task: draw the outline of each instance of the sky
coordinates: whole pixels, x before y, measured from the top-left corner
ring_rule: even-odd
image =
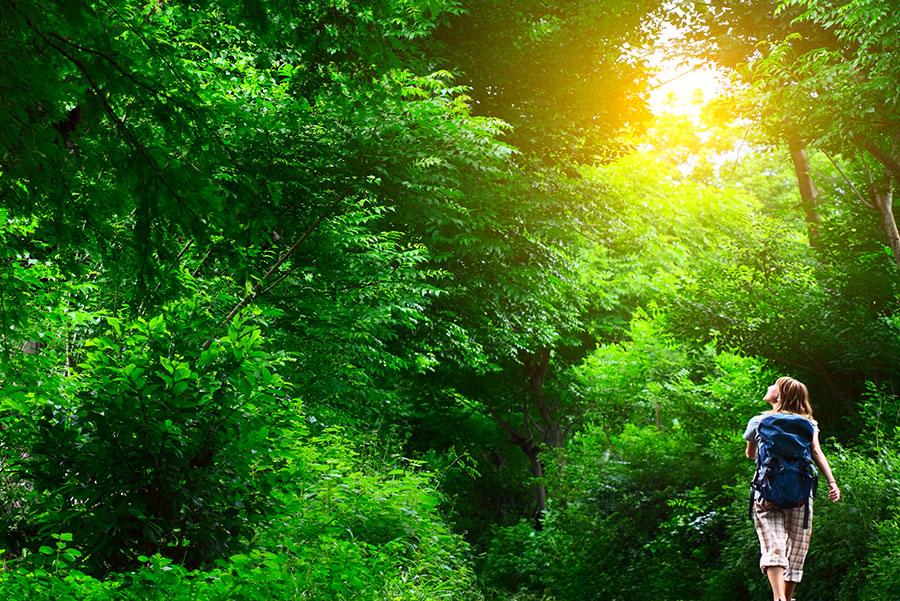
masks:
[[[670,60],[661,60],[656,63],[660,71],[650,95],[649,101],[652,112],[658,115],[666,112],[688,116],[695,120],[699,117],[701,105],[715,97],[722,89],[722,75],[708,66],[692,67],[678,64]]]
[[[650,106],[653,113],[658,115],[666,112],[688,116],[695,120],[699,117],[702,104],[714,98],[724,87],[724,75],[712,67],[696,62],[685,64],[672,56],[671,48],[680,34],[676,28],[671,26],[663,28],[647,58],[650,66],[659,70],[655,80],[651,80]]]

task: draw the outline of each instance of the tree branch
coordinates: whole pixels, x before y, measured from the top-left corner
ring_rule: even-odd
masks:
[[[865,198],[858,190],[853,183],[847,176],[837,163],[833,160],[831,156],[823,150],[819,149],[831,163],[850,187],[857,197],[862,203],[870,208],[874,209],[875,207],[868,202]]]
[[[900,163],[896,159],[880,149],[877,145],[871,142],[864,142],[861,146],[880,162],[883,164],[886,169],[897,182],[900,182]]]
[[[298,238],[278,259],[266,272],[255,285],[250,293],[248,294],[233,307],[228,314],[222,321],[223,324],[229,322],[241,310],[250,304],[264,292],[268,292],[273,286],[264,287],[267,280],[292,256],[308,237],[321,223],[331,212],[341,199],[339,197],[305,229]],[[212,344],[212,339],[205,341],[202,348],[205,350]]]
[[[156,163],[143,145],[130,130],[115,112],[99,85],[85,66],[80,60],[52,41],[35,27],[29,18],[25,16],[25,21],[34,32],[47,44],[72,63],[84,77],[90,85],[91,89],[99,99],[104,110],[124,137],[126,141],[132,149],[144,157],[156,177],[171,194],[174,198],[178,199],[198,224],[203,222],[199,216],[179,195],[158,169]]]

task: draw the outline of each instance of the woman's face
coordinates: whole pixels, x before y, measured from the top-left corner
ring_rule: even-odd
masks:
[[[768,388],[763,400],[773,405],[777,404],[778,400],[779,392],[777,384],[771,384]]]

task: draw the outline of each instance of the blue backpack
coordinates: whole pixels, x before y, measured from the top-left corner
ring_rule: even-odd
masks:
[[[804,520],[804,530],[809,526],[809,499],[817,490],[818,477],[811,454],[814,426],[809,420],[799,415],[787,413],[775,413],[765,417],[760,421],[757,431],[757,447],[756,472],[751,483],[750,498],[750,514],[752,519],[755,490],[760,493],[760,497],[783,509],[797,507],[805,503]]]

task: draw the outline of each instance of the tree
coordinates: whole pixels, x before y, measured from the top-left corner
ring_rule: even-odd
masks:
[[[638,128],[649,116],[644,100],[647,72],[637,52],[652,36],[652,24],[645,19],[661,3],[647,0],[633,2],[569,0],[551,3],[535,0],[527,0],[511,3],[494,0],[479,0],[467,3],[466,12],[446,21],[434,34],[439,45],[435,53],[463,75],[465,84],[470,85],[478,113],[499,117],[515,127],[509,139],[528,156],[546,164],[568,166],[571,161],[586,163],[623,150],[612,139],[623,126]]]
[[[753,66],[757,84],[763,99],[766,122],[795,140],[795,148],[801,149],[799,140],[828,152],[853,158],[865,178],[852,189],[857,195],[860,188],[868,194],[861,199],[878,212],[885,238],[896,263],[900,268],[900,239],[892,206],[893,189],[900,176],[900,121],[897,117],[896,81],[900,75],[900,68],[893,51],[897,43],[898,16],[882,2],[859,1],[844,5],[828,1],[789,0],[780,7],[799,7],[803,12],[796,18],[797,22],[811,24],[833,36],[837,46],[819,46],[809,49],[797,43],[803,36],[793,33],[772,45],[766,56]],[[809,182],[801,178],[801,189],[805,189],[805,207],[814,201]]]

